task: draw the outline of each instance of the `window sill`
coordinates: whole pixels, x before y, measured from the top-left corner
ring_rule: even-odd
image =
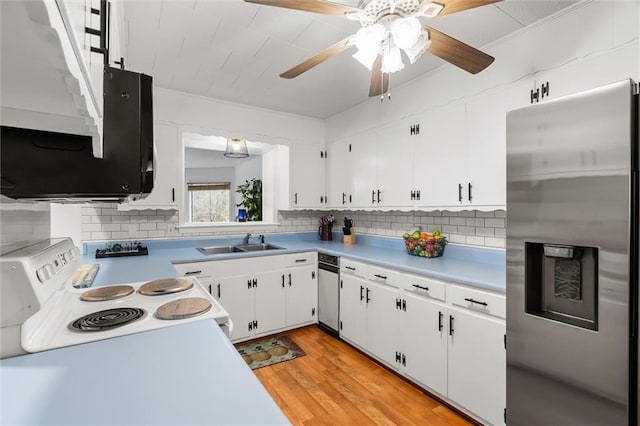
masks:
[[[188,231],[199,232],[210,230],[218,230],[231,231],[235,230],[244,232],[247,231],[276,231],[279,225],[278,223],[260,222],[233,222],[223,223],[208,222],[204,223],[187,223],[179,225],[175,227],[181,231],[190,232]]]

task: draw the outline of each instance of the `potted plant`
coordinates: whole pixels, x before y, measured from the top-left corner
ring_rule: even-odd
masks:
[[[244,184],[238,186],[236,192],[242,195],[243,198],[241,203],[235,205],[237,207],[244,206],[247,212],[247,221],[262,221],[262,180],[260,179],[254,178],[250,180],[246,180]]]

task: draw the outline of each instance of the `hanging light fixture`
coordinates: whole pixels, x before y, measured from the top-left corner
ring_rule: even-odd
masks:
[[[225,157],[234,158],[244,158],[249,157],[246,141],[245,139],[235,138],[227,139],[227,143],[226,150],[224,154]]]

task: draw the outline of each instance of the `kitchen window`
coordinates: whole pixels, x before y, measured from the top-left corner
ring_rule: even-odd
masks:
[[[218,182],[216,183],[187,183],[189,206],[189,218],[190,222],[198,223],[207,222],[230,222],[230,182]]]

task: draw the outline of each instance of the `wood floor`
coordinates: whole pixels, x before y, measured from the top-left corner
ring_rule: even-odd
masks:
[[[293,425],[298,425],[468,425],[472,424],[416,387],[393,374],[347,344],[327,334],[315,325],[283,333],[290,336],[308,355],[253,371]]]

